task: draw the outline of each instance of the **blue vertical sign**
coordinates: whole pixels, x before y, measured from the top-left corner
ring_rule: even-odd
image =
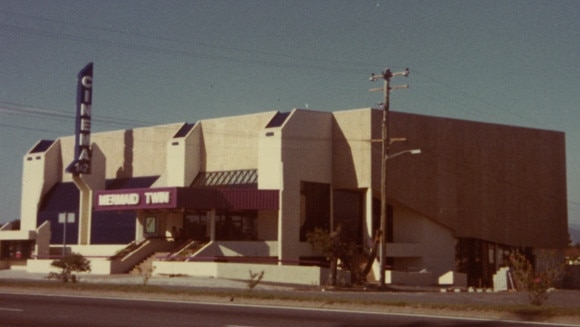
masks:
[[[74,160],[66,169],[67,173],[77,174],[91,174],[91,143],[90,138],[91,116],[92,95],[93,63],[89,63],[80,71],[77,77],[77,105],[76,118],[75,145]]]

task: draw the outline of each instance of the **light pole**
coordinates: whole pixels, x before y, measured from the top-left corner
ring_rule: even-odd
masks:
[[[401,155],[409,153],[410,154],[419,154],[421,153],[421,149],[410,149],[412,150],[407,150],[396,153],[392,155],[387,156],[386,159],[387,160],[392,159]]]
[[[385,168],[385,174],[383,178],[384,189],[382,186],[381,197],[381,208],[380,227],[381,233],[379,250],[380,280],[379,278],[380,288],[382,288],[385,286],[386,274],[386,249],[387,237],[386,232],[387,222],[387,204],[386,189],[387,185],[386,172]],[[386,161],[405,154],[413,154],[413,155],[421,153],[421,149],[411,149],[410,150],[406,150],[390,155],[386,155],[384,158],[383,163],[386,167]]]
[[[384,93],[383,114],[382,127],[382,145],[381,168],[381,200],[380,223],[380,246],[379,250],[380,260],[380,272],[379,287],[383,288],[385,285],[386,251],[386,226],[387,204],[387,160],[389,156],[390,138],[389,139],[388,129],[389,103],[390,99],[389,94],[392,89],[408,88],[408,85],[402,85],[391,88],[390,83],[390,79],[393,77],[406,77],[410,74],[408,67],[405,71],[392,73],[390,69],[385,69],[380,76],[373,73],[370,78],[370,81],[376,81],[382,78],[384,81],[384,85],[382,89],[380,88],[372,89],[369,91],[378,91],[382,90]]]

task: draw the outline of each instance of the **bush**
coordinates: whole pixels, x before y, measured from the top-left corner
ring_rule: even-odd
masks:
[[[62,268],[60,273],[55,273],[53,272],[49,274],[48,278],[54,278],[62,280],[64,282],[68,282],[70,281],[74,283],[78,280],[74,272],[91,272],[90,261],[80,254],[76,253],[66,255],[65,257],[53,261],[51,265],[58,268]]]
[[[518,252],[511,254],[509,259],[513,269],[513,274],[517,290],[527,291],[530,303],[534,305],[542,305],[548,298],[550,289],[554,287],[557,282],[563,277],[564,269],[563,265],[554,260],[554,256],[543,253],[540,257],[545,264],[545,266],[542,270],[533,268],[533,266],[523,254]]]
[[[148,268],[144,268],[140,266],[137,266],[136,268],[138,272],[142,279],[142,285],[145,286],[146,286],[149,280],[153,275],[154,270],[155,272],[156,267],[154,266]]]
[[[259,284],[263,277],[265,272],[264,271],[264,270],[255,273],[251,270],[249,271],[250,277],[250,278],[247,283],[248,287],[250,291],[252,290]]]

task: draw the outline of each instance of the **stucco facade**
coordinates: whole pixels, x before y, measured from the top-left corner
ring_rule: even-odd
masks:
[[[381,176],[381,111],[367,108],[333,112],[321,112],[297,109],[284,113],[273,111],[247,115],[92,134],[92,174],[72,176],[63,169],[73,158],[74,136],[63,137],[53,141],[41,141],[24,156],[21,216],[21,239],[31,243],[29,269],[36,270],[48,269],[47,261],[65,251],[80,252],[91,257],[98,274],[125,272],[145,257],[162,253],[173,261],[159,261],[157,273],[191,272],[191,265],[229,265],[228,276],[241,264],[278,266],[289,274],[303,265],[315,265],[319,257],[305,240],[306,233],[314,228],[335,229],[338,224],[346,226],[348,237],[356,243],[362,256],[367,254],[378,226]],[[565,248],[567,232],[564,134],[557,132],[439,118],[394,112],[391,119],[391,137],[404,137],[408,141],[392,143],[391,153],[412,149],[422,149],[421,156],[404,155],[388,161],[388,190],[389,214],[387,256],[392,276],[409,275],[401,279],[413,284],[412,274],[424,274],[418,279],[434,285],[441,276],[453,271],[472,275],[470,282],[485,282],[502,263],[499,259],[478,267],[481,258],[500,257],[499,251]],[[74,212],[75,220],[65,225],[58,215],[64,212]],[[0,230],[1,247],[9,247],[7,231]],[[370,280],[379,275],[376,262]],[[247,278],[247,269],[240,269],[240,278]]]

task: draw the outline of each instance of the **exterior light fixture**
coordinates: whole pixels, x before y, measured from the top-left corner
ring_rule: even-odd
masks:
[[[390,155],[385,156],[386,160],[392,159],[395,157],[409,153],[414,155],[417,154],[421,154],[421,149],[410,149],[412,150],[407,150],[403,151]]]

